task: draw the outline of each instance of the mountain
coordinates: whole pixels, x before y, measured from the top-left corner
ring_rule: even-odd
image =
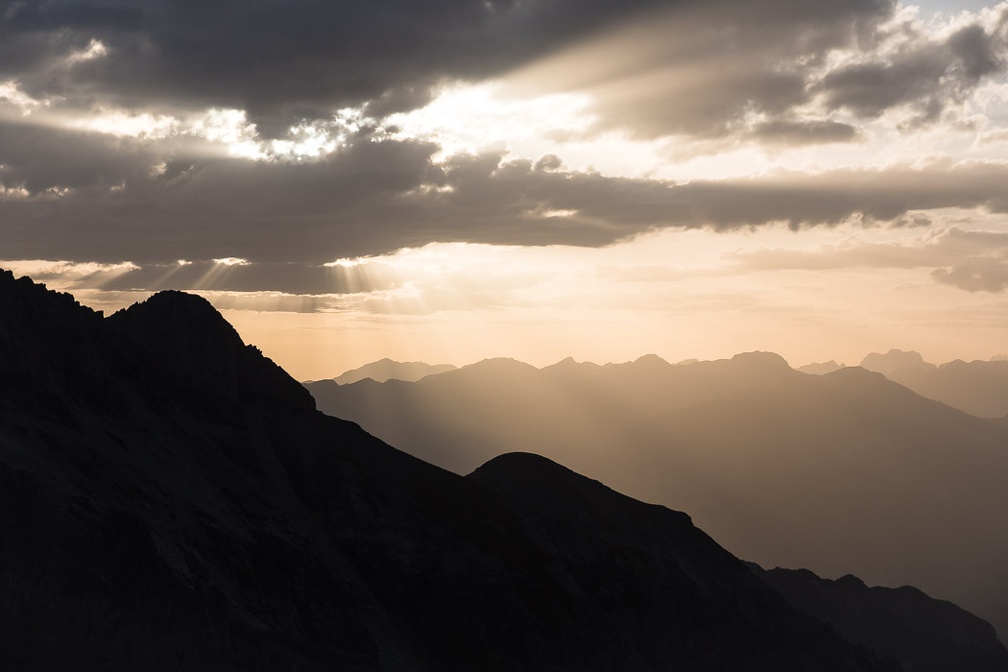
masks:
[[[836,580],[823,579],[808,570],[773,569],[768,571],[751,564],[755,572],[797,608],[829,623],[847,639],[896,660],[909,672],[946,672],[950,670],[964,670],[997,672],[1008,670],[1008,653],[989,624],[949,602],[935,600],[918,590],[907,586],[897,588],[869,587],[856,577],[848,575]]]
[[[934,370],[935,365],[924,361],[919,352],[893,349],[884,354],[878,353],[869,353],[860,364],[861,368],[881,373],[891,380],[893,375],[903,371],[922,370]]]
[[[845,367],[843,364],[839,364],[833,360],[827,362],[807,364],[803,366],[797,367],[797,371],[808,374],[815,375],[824,375]]]
[[[529,455],[502,456],[463,478],[393,449],[351,423],[320,414],[306,390],[239,336],[204,299],[175,292],[164,292],[107,318],[27,280],[0,271],[0,578],[0,658],[4,669],[212,670],[679,669],[740,670],[899,670],[840,638],[830,627],[793,607],[681,513],[633,500],[543,458]]]
[[[957,360],[936,366],[923,360],[919,353],[891,350],[888,354],[870,353],[861,363],[862,367],[877,372],[927,398],[936,400],[975,416],[994,419],[1008,415],[1008,361],[999,359],[967,362]]]
[[[458,367],[448,364],[432,365],[421,362],[399,362],[386,358],[370,363],[358,368],[347,371],[331,380],[338,384],[349,384],[366,378],[370,378],[378,382],[383,382],[392,379],[414,382],[426,376],[454,370]]]
[[[730,359],[674,366],[656,358],[605,366],[569,364],[540,370],[515,362],[487,362],[411,383],[362,381],[348,386],[308,385],[323,411],[351,419],[409,453],[462,474],[499,454],[521,450],[541,454],[640,499],[683,510],[734,554],[767,566],[806,567],[828,578],[853,573],[876,585],[913,585],[938,598],[953,601],[994,624],[1003,639],[1008,638],[1008,585],[1003,576],[1008,560],[1008,432],[1006,428],[932,401],[861,367],[847,367],[822,376],[801,374],[772,353],[747,353]]]

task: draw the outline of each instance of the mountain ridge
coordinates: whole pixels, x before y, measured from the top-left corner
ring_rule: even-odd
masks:
[[[1003,638],[1008,634],[1008,592],[1000,566],[1008,562],[1008,501],[1002,483],[1008,481],[1008,435],[1002,427],[922,396],[876,372],[850,366],[820,376],[795,372],[776,356],[744,354],[736,358],[678,366],[630,362],[599,367],[567,364],[563,376],[546,367],[497,378],[468,375],[466,367],[413,384],[349,386],[336,390],[310,386],[321,410],[351,419],[406,451],[462,474],[504,452],[537,452],[641,499],[689,512],[696,522],[737,555],[767,565],[807,567],[827,577],[853,572],[876,585],[917,585],[930,594],[956,602],[993,622]]]
[[[502,481],[500,463],[471,478],[459,477],[394,449],[348,422],[317,413],[294,380],[234,334],[202,301],[168,294],[99,321],[84,309],[0,274],[0,302],[19,295],[54,318],[40,322],[5,316],[2,332],[16,348],[0,361],[5,368],[38,373],[6,384],[0,417],[0,558],[0,579],[9,589],[0,605],[0,657],[6,669],[87,668],[118,669],[492,669],[637,667],[742,670],[897,670],[840,638],[824,624],[795,610],[680,513],[638,503],[612,507],[609,502],[632,501],[538,457],[526,477],[573,483],[600,511],[613,510],[613,530],[632,545],[615,547],[612,538],[572,531],[582,509],[556,492],[549,512],[526,507],[528,491]],[[31,324],[70,324],[80,319],[79,340],[32,328]],[[28,351],[51,355],[26,364],[19,355]],[[666,542],[679,537],[691,540],[685,553]],[[478,482],[496,473],[495,488]]]

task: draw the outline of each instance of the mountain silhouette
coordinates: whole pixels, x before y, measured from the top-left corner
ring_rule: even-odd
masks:
[[[803,366],[797,367],[797,371],[808,374],[819,375],[830,373],[844,367],[844,364],[838,364],[835,360],[831,360],[826,362],[808,364]]]
[[[348,371],[332,379],[336,384],[348,384],[369,378],[378,382],[383,382],[392,379],[414,382],[426,376],[454,370],[458,367],[449,364],[433,365],[420,362],[399,362],[386,358],[379,360]]]
[[[934,370],[935,365],[924,361],[922,356],[917,351],[902,351],[895,348],[885,353],[869,353],[860,364],[861,368],[880,373],[891,379],[893,375],[903,371],[922,370]]]
[[[546,459],[527,455],[506,455],[463,478],[389,447],[350,422],[322,415],[300,385],[237,334],[204,299],[168,291],[106,318],[64,296],[0,271],[0,519],[0,582],[6,588],[0,606],[0,659],[5,669],[218,670],[336,669],[345,670],[547,669],[896,670],[900,667],[843,640],[828,626],[792,606],[679,512],[632,500]]]
[[[498,372],[476,365],[409,384],[308,385],[323,411],[350,419],[411,454],[462,474],[499,454],[521,450],[545,455],[634,497],[684,511],[734,554],[765,566],[806,567],[828,578],[853,573],[876,585],[913,585],[938,598],[951,600],[994,624],[1004,640],[1008,634],[1008,588],[1003,569],[1008,563],[1008,434],[1004,427],[922,397],[876,373],[852,366],[819,376],[794,372],[780,356],[753,352],[725,360],[674,366],[656,358],[606,366],[585,365],[577,376],[571,364],[539,370],[517,363],[497,363]]]
[[[881,372],[889,378],[925,397],[936,400],[976,416],[995,419],[1008,415],[1008,361],[1003,360],[966,362],[957,360],[936,366],[923,361],[919,354],[891,351],[887,355],[871,354],[862,362],[862,367]]]
[[[764,569],[751,565],[753,570],[797,608],[831,624],[847,639],[897,660],[905,670],[919,672],[946,672],[950,670],[963,670],[996,672],[1008,670],[1008,653],[989,624],[951,603],[932,599],[917,589],[907,586],[897,588],[869,587],[855,576],[847,575],[835,580],[822,579],[809,570]]]

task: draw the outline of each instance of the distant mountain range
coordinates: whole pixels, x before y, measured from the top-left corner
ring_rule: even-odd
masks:
[[[567,360],[541,370],[513,360],[489,360],[414,382],[365,380],[345,387],[322,381],[308,386],[322,411],[350,419],[411,454],[462,474],[497,455],[518,450],[542,454],[641,499],[687,511],[733,553],[764,566],[806,567],[826,577],[854,573],[875,585],[915,585],[933,595],[954,601],[995,624],[1008,637],[1008,487],[1008,432],[1005,427],[931,400],[862,367],[843,368],[822,376],[795,372],[777,354],[751,353],[724,360],[675,366],[651,355],[630,363],[600,366]]]
[[[5,670],[73,669],[146,670],[511,670],[546,669],[895,671],[901,668],[884,645],[876,654],[841,638],[831,626],[790,605],[777,590],[695,527],[686,514],[633,500],[540,456],[522,453],[500,456],[462,478],[390,448],[352,423],[321,415],[306,390],[241,338],[205,300],[176,292],[164,292],[107,318],[41,286],[0,271],[0,586],[0,662]],[[987,624],[978,621],[970,635],[995,647],[994,665],[1004,653]]]
[[[451,364],[433,365],[420,362],[399,362],[386,358],[343,373],[332,380],[338,384],[349,384],[367,378],[380,382],[384,382],[391,379],[414,382],[426,376],[453,370],[458,368]]]
[[[946,404],[975,416],[1000,420],[1004,424],[1008,424],[1008,357],[996,357],[989,361],[978,360],[970,362],[958,360],[939,365],[926,362],[919,353],[912,351],[891,350],[886,353],[869,353],[860,364],[861,368],[878,372],[923,396]],[[844,367],[831,361],[803,366],[796,369],[804,373],[823,375]]]

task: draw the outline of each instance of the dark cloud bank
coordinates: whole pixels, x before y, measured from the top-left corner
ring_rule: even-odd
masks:
[[[137,111],[231,107],[247,111],[264,138],[277,137],[295,119],[326,119],[341,105],[363,106],[374,116],[422,105],[437,82],[505,75],[537,60],[565,64],[563,53],[590,55],[594,44],[613,46],[603,35],[642,37],[629,56],[590,60],[568,84],[597,93],[601,125],[629,128],[642,137],[681,132],[704,137],[735,133],[768,144],[853,141],[860,137],[857,127],[828,117],[837,110],[865,120],[904,105],[921,124],[937,118],[987,76],[1003,71],[1008,20],[991,30],[969,25],[940,42],[925,40],[913,25],[890,26],[894,4],[883,0],[744,3],[639,0],[629,3],[563,0],[345,3],[299,2],[74,2],[0,1],[0,81],[16,81],[21,91],[66,110],[109,104]],[[494,153],[431,161],[439,147],[422,141],[391,141],[366,123],[344,148],[313,162],[210,158],[179,141],[156,142],[46,127],[8,115],[0,128],[0,257],[159,264],[233,256],[272,265],[260,284],[245,279],[239,286],[308,291],[331,281],[320,272],[289,275],[276,271],[291,263],[320,264],[342,257],[379,254],[436,241],[599,246],[662,227],[731,229],[781,221],[791,226],[831,225],[859,216],[869,221],[893,221],[915,210],[952,206],[1006,212],[1006,166],[975,164],[846,171],[681,184],[568,171],[557,158],[511,162]],[[837,48],[860,49],[865,58],[825,71],[825,54]],[[67,55],[84,50],[97,38],[108,48],[107,56],[71,63]],[[823,100],[822,118],[799,117],[795,107]],[[665,77],[671,67],[700,74],[680,81]],[[760,121],[739,127],[744,110],[758,113]],[[889,58],[870,58],[883,42],[893,48]],[[970,279],[941,276],[937,279],[967,285]]]
[[[66,260],[145,263],[235,256],[253,261],[326,263],[337,258],[379,254],[440,240],[529,245],[561,244],[599,246],[662,227],[731,229],[781,221],[793,227],[836,224],[858,215],[870,221],[895,221],[910,211],[946,207],[983,207],[996,212],[1008,212],[1008,167],[983,164],[835,171],[813,176],[787,174],[758,178],[684,183],[612,177],[557,168],[554,161],[502,161],[500,154],[458,155],[439,165],[429,160],[436,147],[418,142],[360,142],[324,161],[295,164],[224,159],[169,163],[161,174],[148,172],[142,153],[122,153],[110,142],[91,135],[91,151],[105,158],[92,164],[92,173],[63,164],[63,182],[32,177],[26,181],[34,196],[0,200],[7,258],[57,258]],[[10,162],[0,174],[31,174],[48,139],[56,162],[63,139],[46,134],[21,166]],[[50,191],[59,185],[73,188],[62,197]]]

